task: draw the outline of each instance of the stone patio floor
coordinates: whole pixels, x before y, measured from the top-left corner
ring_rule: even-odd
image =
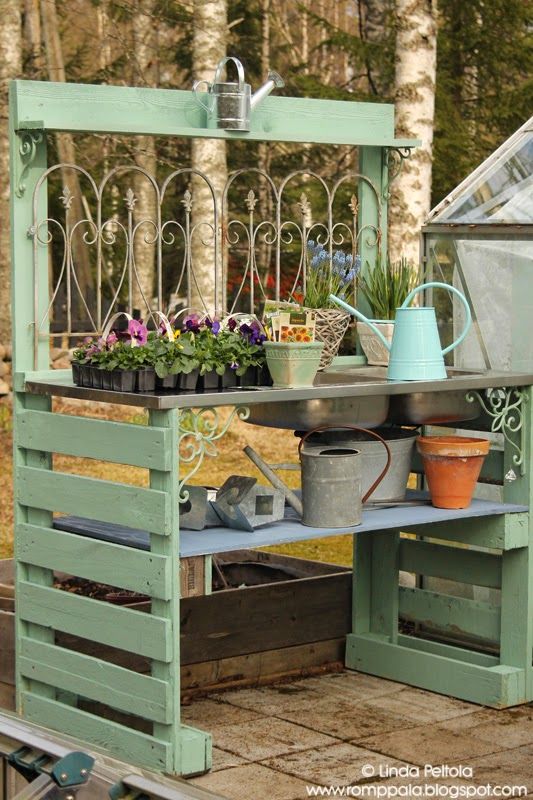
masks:
[[[228,691],[197,700],[183,709],[183,722],[211,731],[213,735],[213,769],[209,774],[191,779],[192,783],[234,800],[302,800],[312,795],[309,786],[359,787],[344,796],[394,796],[395,789],[382,795],[360,793],[363,783],[389,787],[410,785],[424,786],[463,787],[464,796],[493,797],[495,793],[466,794],[466,787],[499,786],[526,786],[528,795],[533,797],[533,707],[529,705],[501,711],[486,708],[360,673],[343,672],[260,688]],[[426,765],[442,769],[442,773],[425,774]],[[401,767],[411,770],[409,777],[397,772]]]

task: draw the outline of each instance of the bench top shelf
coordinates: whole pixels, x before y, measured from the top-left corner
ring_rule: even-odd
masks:
[[[387,530],[409,530],[422,525],[529,511],[526,506],[474,499],[468,508],[453,510],[435,508],[429,504],[397,506],[364,510],[362,524],[348,529],[330,528],[315,529],[302,525],[292,510],[287,508],[285,520],[249,532],[219,527],[208,528],[201,531],[184,530],[180,534],[180,557],[187,557],[213,554],[257,547],[282,545],[292,542],[326,537],[348,533],[360,533]],[[149,532],[77,517],[57,517],[53,522],[56,528],[92,538],[149,550]]]
[[[334,397],[394,395],[436,391],[464,391],[503,387],[524,386],[533,385],[533,374],[498,370],[479,372],[453,370],[453,376],[444,380],[408,381],[389,381],[383,376],[357,374],[358,369],[354,367],[352,379],[339,369],[339,381],[335,380],[336,369],[318,375],[313,387],[297,389],[276,389],[268,387],[247,387],[219,392],[207,392],[200,394],[189,392],[178,394],[168,392],[130,393],[80,387],[73,383],[70,370],[52,371],[45,373],[25,373],[24,390],[33,394],[69,397],[97,402],[131,405],[153,409],[192,408],[239,405]],[[368,368],[360,368],[362,373],[368,372]]]

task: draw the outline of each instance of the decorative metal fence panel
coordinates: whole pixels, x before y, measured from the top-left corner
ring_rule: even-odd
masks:
[[[207,174],[188,168],[177,169],[160,181],[136,165],[118,166],[97,181],[85,168],[71,164],[56,164],[43,173],[33,193],[33,221],[28,233],[33,239],[35,344],[40,337],[54,336],[99,334],[116,310],[135,311],[148,320],[156,309],[170,311],[175,304],[211,312],[257,311],[264,298],[287,299],[305,291],[308,266],[306,255],[309,240],[322,244],[331,253],[337,248],[355,257],[363,247],[374,263],[380,253],[383,199],[372,181],[355,171],[329,181],[312,171],[296,170],[278,182],[257,167],[233,172],[222,187],[216,187]],[[39,250],[48,246],[50,255],[48,305],[43,307],[38,267]],[[361,225],[359,191],[363,182],[370,190],[373,209],[365,208],[365,224]],[[39,217],[43,193],[49,192],[47,217]],[[142,266],[148,264],[153,280],[146,283]],[[81,197],[76,198],[72,189],[74,173]]]

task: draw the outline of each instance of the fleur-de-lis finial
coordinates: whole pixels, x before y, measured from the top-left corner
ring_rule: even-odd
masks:
[[[305,192],[302,192],[298,205],[300,208],[303,216],[308,216],[311,211],[311,205],[309,201]]]
[[[71,191],[68,186],[64,186],[60,197],[60,201],[64,207],[67,211],[71,207],[74,197],[73,193]]]
[[[352,212],[353,216],[357,216],[359,208],[359,203],[357,197],[353,194],[352,193],[348,206]]]
[[[127,189],[126,194],[124,199],[126,204],[127,209],[131,212],[134,210],[137,200],[137,199],[131,187]]]
[[[246,198],[245,203],[249,211],[253,211],[257,203],[258,199],[256,196],[254,190],[250,189]]]
[[[181,202],[187,213],[191,213],[193,204],[192,193],[187,189],[184,194],[183,198]]]

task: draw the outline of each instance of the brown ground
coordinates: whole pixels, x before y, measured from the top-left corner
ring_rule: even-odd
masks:
[[[290,431],[257,427],[235,420],[226,435],[218,444],[219,455],[215,458],[207,458],[191,483],[220,486],[230,474],[255,475],[265,481],[256,469],[242,452],[244,446],[249,443],[268,463],[297,462],[296,440]],[[6,402],[0,404],[0,484],[2,488],[0,495],[0,558],[12,556],[13,524],[12,458],[12,420],[11,409]],[[90,459],[54,456],[54,469],[105,479],[147,486],[148,474],[146,470],[130,467],[126,469],[113,463],[100,462]],[[324,539],[301,542],[275,548],[279,552],[324,561],[349,565],[352,559],[351,536],[336,536]],[[141,408],[95,404],[88,406],[85,402],[73,401],[56,401],[55,409],[61,412],[89,416],[98,416],[141,424],[145,423],[145,414]],[[299,484],[299,474],[292,472],[286,472],[281,474],[293,488]],[[224,409],[220,416],[228,414]]]

